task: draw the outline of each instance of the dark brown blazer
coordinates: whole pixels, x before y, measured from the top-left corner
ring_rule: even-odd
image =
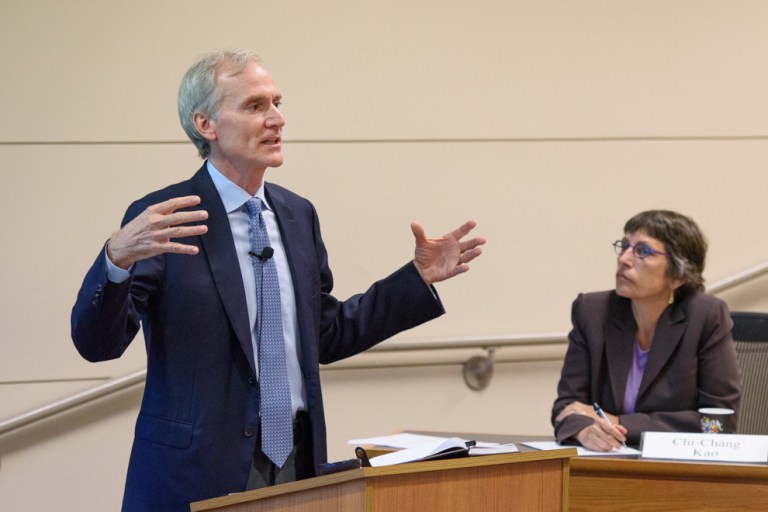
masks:
[[[554,419],[564,407],[575,401],[591,404],[597,401],[606,412],[620,416],[621,424],[628,429],[628,444],[638,444],[643,431],[668,431],[699,432],[698,407],[721,407],[735,409],[734,428],[737,420],[741,393],[741,380],[731,333],[732,323],[727,306],[722,300],[703,293],[694,293],[668,307],[659,318],[644,374],[640,386],[634,413],[624,414],[623,406],[626,383],[632,361],[637,328],[629,299],[618,296],[614,291],[579,294],[572,307],[572,329],[552,414],[556,437],[559,442],[575,441],[575,435],[594,421],[589,416],[571,415],[558,422]]]

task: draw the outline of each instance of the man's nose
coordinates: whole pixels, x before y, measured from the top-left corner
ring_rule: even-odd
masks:
[[[269,115],[267,121],[268,126],[276,126],[281,127],[285,125],[285,119],[281,112],[277,106],[273,106]]]

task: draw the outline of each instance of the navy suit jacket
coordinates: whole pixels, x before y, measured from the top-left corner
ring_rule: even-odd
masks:
[[[580,294],[573,304],[572,313],[573,326],[558,388],[558,396],[551,412],[557,441],[573,441],[577,433],[593,423],[592,417],[573,414],[556,423],[555,418],[567,405],[575,401],[590,404],[597,401],[605,411],[619,416],[619,422],[628,429],[627,439],[630,444],[638,444],[643,431],[699,432],[699,407],[721,407],[734,409],[738,415],[741,389],[740,374],[731,332],[732,323],[726,303],[716,297],[702,293],[693,293],[669,306],[658,320],[646,367],[641,380],[634,413],[623,411],[626,383],[632,362],[637,328],[630,300],[619,296],[614,291]]]
[[[165,254],[137,262],[128,281],[117,284],[107,281],[103,249],[84,279],[72,313],[72,338],[80,354],[90,362],[120,358],[142,325],[147,351],[147,378],[128,469],[123,510],[188,510],[188,503],[245,490],[255,448],[259,397],[244,289],[227,213],[204,165],[191,179],[152,193],[129,206],[123,225],[151,205],[177,196],[200,195],[200,208],[208,211],[208,234],[179,240],[199,247],[199,255]],[[305,384],[312,435],[314,467],[326,461],[326,431],[318,364],[335,362],[358,353],[399,332],[441,315],[444,311],[433,289],[427,287],[411,262],[362,293],[340,302],[331,295],[333,280],[316,213],[309,201],[279,186],[267,183],[264,189],[277,218],[294,282],[302,374]]]

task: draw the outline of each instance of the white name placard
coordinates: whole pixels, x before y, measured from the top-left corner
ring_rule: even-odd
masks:
[[[644,432],[641,436],[641,458],[701,461],[768,463],[768,436],[751,435],[694,433]]]

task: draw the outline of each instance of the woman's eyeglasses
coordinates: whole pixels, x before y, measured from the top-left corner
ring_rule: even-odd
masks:
[[[660,254],[671,258],[670,254],[653,249],[646,242],[639,242],[636,244],[631,244],[626,240],[617,240],[612,244],[617,254],[620,255],[624,254],[628,249],[632,249],[632,254],[638,259],[642,260],[653,254]]]

